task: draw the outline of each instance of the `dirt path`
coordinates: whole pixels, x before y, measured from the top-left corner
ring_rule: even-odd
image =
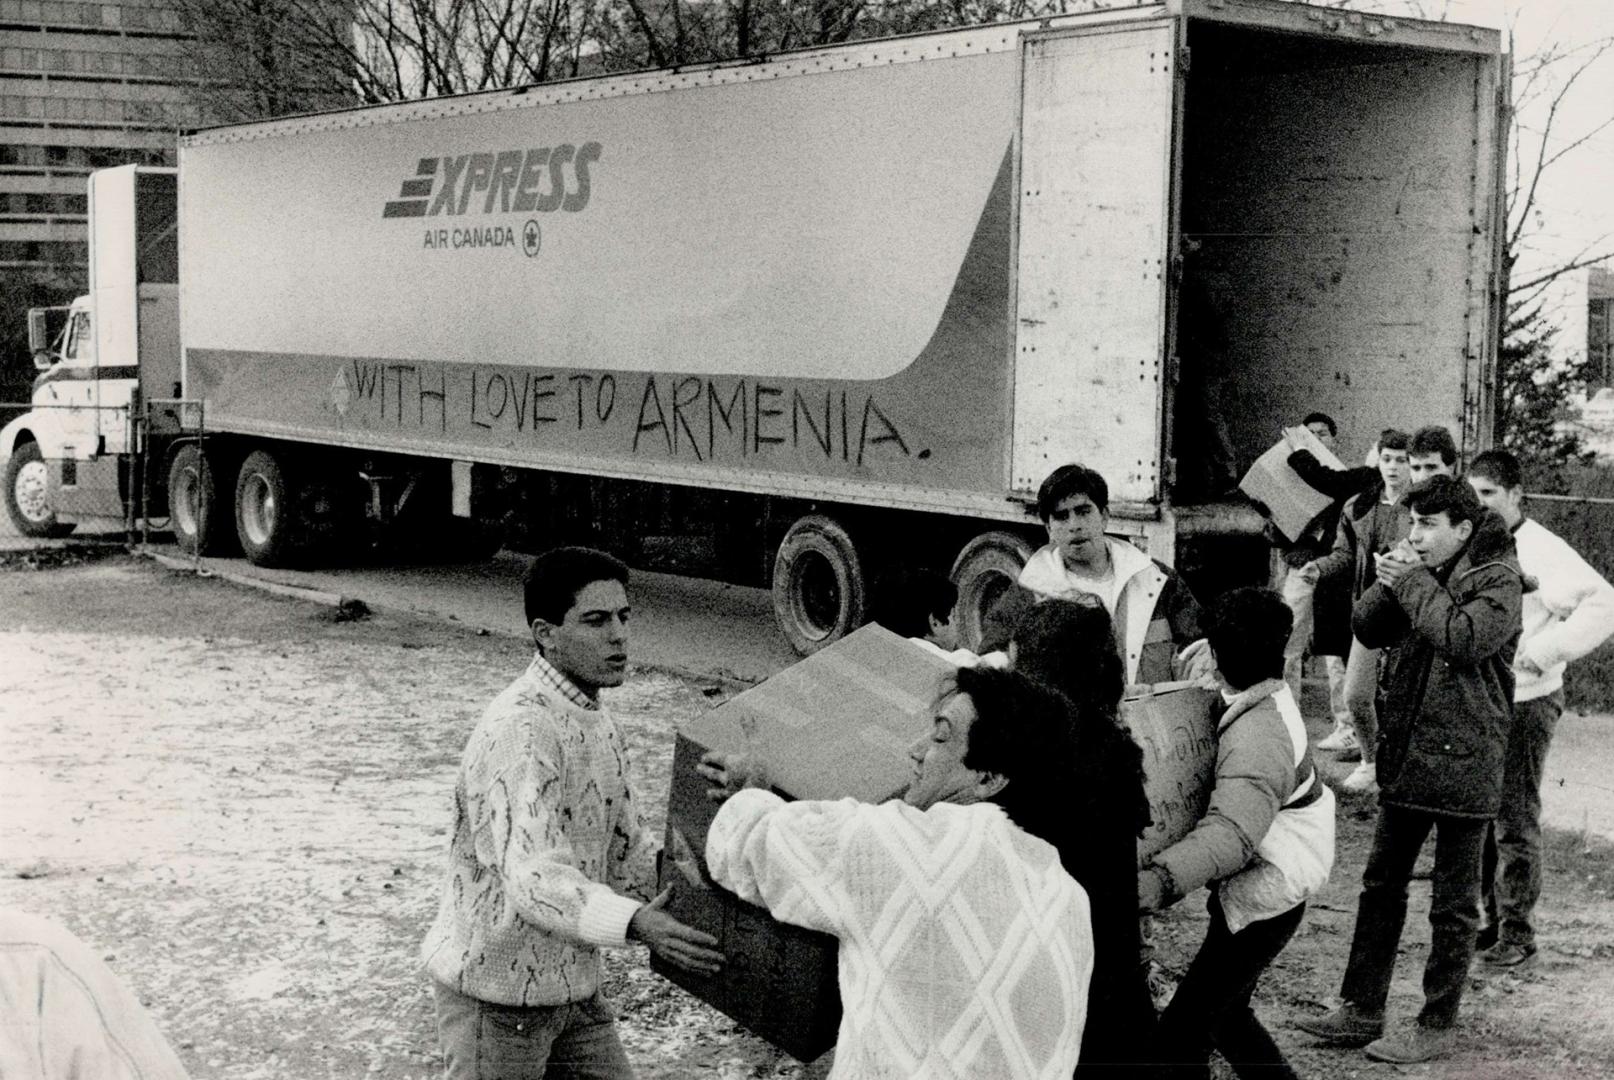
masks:
[[[481,706],[526,663],[522,642],[399,617],[335,622],[330,612],[119,558],[41,571],[0,566],[0,903],[53,914],[97,946],[140,992],[197,1078],[438,1076],[429,999],[414,952],[434,906],[453,776],[461,745]],[[1419,1075],[1594,1077],[1614,1058],[1614,865],[1605,846],[1557,834],[1542,910],[1544,953],[1534,972],[1478,983],[1467,1020],[1473,1043],[1457,1062]],[[641,951],[622,950],[609,961],[610,990],[622,1011],[624,1040],[643,1077],[792,1077],[799,1067],[646,970]],[[1328,1000],[1344,961],[1366,835],[1365,805],[1343,818],[1341,870],[1263,990],[1261,1009],[1305,1076],[1342,1077],[1378,1070],[1359,1056],[1317,1050],[1280,1020]],[[660,818],[674,726],[710,707],[709,687],[642,671],[613,697],[634,755],[638,786]],[[1427,885],[1418,884],[1393,1005],[1409,1013],[1426,938]],[[1191,899],[1165,920],[1165,961],[1179,970],[1204,929],[1203,903]]]

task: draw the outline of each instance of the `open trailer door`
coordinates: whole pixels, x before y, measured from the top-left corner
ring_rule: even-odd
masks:
[[[1173,153],[1178,20],[1158,10],[1138,20],[1027,35],[1024,44],[1018,199],[1015,383],[1012,471],[1013,489],[1030,492],[1053,467],[1076,460],[1106,476],[1113,504],[1145,504],[1159,497],[1162,485],[1162,364],[1167,338],[1168,285],[1174,212]]]
[[[1507,65],[1495,30],[1262,0],[1182,0],[1193,70],[1184,81],[1179,230],[1198,252],[1190,262],[1224,343],[1214,386],[1226,435],[1242,467],[1272,445],[1280,428],[1320,409],[1340,424],[1341,456],[1356,462],[1382,429],[1445,425],[1467,456],[1490,445],[1495,386],[1498,266],[1502,229],[1501,183]]]

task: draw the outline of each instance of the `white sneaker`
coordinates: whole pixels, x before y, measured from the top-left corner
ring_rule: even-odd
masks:
[[[1359,744],[1355,730],[1351,727],[1346,725],[1340,725],[1331,733],[1318,741],[1315,747],[1319,750],[1333,752],[1359,750]]]
[[[1353,793],[1369,793],[1377,790],[1376,777],[1376,765],[1372,762],[1362,761],[1341,783],[1342,790]]]

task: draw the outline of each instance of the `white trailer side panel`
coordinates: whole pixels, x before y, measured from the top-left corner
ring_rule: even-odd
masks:
[[[1053,34],[1028,41],[1025,54],[1019,192],[1016,372],[1012,477],[1015,490],[1032,490],[1052,468],[1074,460],[1107,476],[1114,501],[1144,503],[1160,494],[1161,359],[1164,339],[1171,194],[1175,23],[1167,18]]]
[[[811,74],[758,65],[752,81],[533,106],[536,95],[509,95],[473,111],[474,102],[445,102],[438,117],[401,112],[355,115],[353,127],[315,118],[304,131],[268,138],[197,136],[183,148],[187,347],[253,352],[664,372],[874,380],[906,369],[934,333],[1013,133],[1015,56],[1006,52]],[[384,217],[389,203],[418,213]]]

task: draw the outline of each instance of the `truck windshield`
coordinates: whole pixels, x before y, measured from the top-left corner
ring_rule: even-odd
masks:
[[[89,338],[90,326],[90,313],[83,311],[75,313],[67,331],[65,347],[63,353],[64,359],[68,361],[89,358],[91,350]]]

